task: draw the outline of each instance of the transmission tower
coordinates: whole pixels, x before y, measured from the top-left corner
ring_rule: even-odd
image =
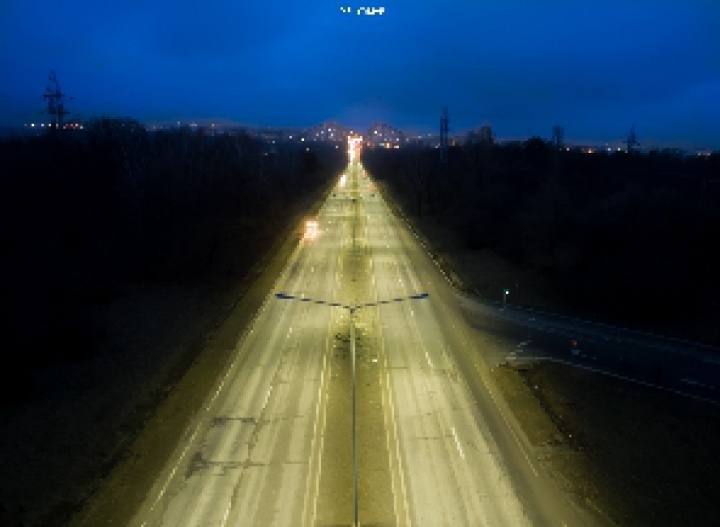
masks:
[[[639,146],[639,141],[638,143],[634,124],[631,129],[627,138],[627,152],[629,153],[633,152],[636,146]]]
[[[563,127],[559,125],[555,125],[552,129],[552,138],[553,146],[558,150],[564,147],[564,131]]]
[[[444,107],[442,116],[440,122],[440,160],[442,164],[446,164],[447,162],[448,134],[449,128],[448,124],[449,122],[447,107]]]
[[[564,131],[563,127],[559,125],[555,125],[552,129],[552,143],[554,147],[553,157],[554,163],[554,167],[555,177],[559,176],[561,167],[561,152],[564,146]]]
[[[63,100],[65,96],[62,92],[55,72],[51,69],[49,76],[48,83],[43,97],[47,100],[47,108],[46,113],[49,114],[51,122],[50,127],[54,130],[60,130],[63,126],[64,117],[71,113],[65,109]]]

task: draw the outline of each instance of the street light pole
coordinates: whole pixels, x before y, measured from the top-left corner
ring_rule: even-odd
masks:
[[[356,424],[357,420],[356,407],[356,357],[354,313],[356,308],[349,308],[350,317],[351,362],[352,388],[352,437],[353,459],[353,483],[354,487],[353,491],[354,499],[354,526],[359,527],[359,516],[358,469],[357,440],[357,428]]]
[[[384,304],[389,304],[393,302],[402,302],[408,300],[419,300],[428,298],[429,294],[425,292],[407,296],[355,305],[346,305],[335,302],[327,302],[323,300],[317,300],[301,295],[295,295],[279,292],[275,294],[277,299],[284,300],[296,300],[346,309],[350,314],[350,332],[352,391],[352,439],[353,461],[353,493],[354,497],[353,512],[354,520],[353,527],[359,527],[359,501],[358,480],[359,468],[358,470],[356,411],[357,390],[356,371],[356,353],[354,313],[359,309],[366,307],[372,307]]]
[[[354,169],[353,172],[352,195],[353,195],[352,200],[354,212],[353,225],[353,252],[355,251],[356,245],[356,226],[358,217],[357,202],[359,195],[357,181],[357,169]]]

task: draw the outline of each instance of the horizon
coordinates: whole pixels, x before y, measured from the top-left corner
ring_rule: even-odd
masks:
[[[399,131],[408,138],[438,139],[440,135],[439,129],[405,129],[388,122],[377,121],[365,127],[346,124],[333,119],[329,119],[304,126],[276,125],[261,125],[228,119],[193,119],[146,122],[127,116],[118,117],[106,115],[82,119],[67,119],[67,122],[88,123],[98,119],[129,119],[137,121],[148,131],[159,129],[179,129],[188,127],[209,128],[216,126],[220,129],[233,129],[253,132],[264,131],[300,131],[304,132],[328,123],[335,123],[344,130],[363,134],[375,124],[386,124]],[[666,150],[678,150],[686,152],[720,152],[720,148],[692,145],[686,142],[639,140],[636,146],[637,151]],[[627,144],[627,136],[607,139],[578,138],[566,135],[563,140],[563,145],[572,148],[610,148],[615,149]],[[495,144],[523,142],[533,138],[539,138],[548,142],[552,141],[551,134],[544,135],[501,135],[491,126]],[[461,130],[449,130],[449,138],[455,140],[466,137],[469,133],[477,131],[489,123],[485,122],[474,127]],[[0,124],[0,128],[30,131],[30,122],[20,124]],[[50,130],[50,123],[46,121],[41,124],[39,120],[34,122],[37,131]]]

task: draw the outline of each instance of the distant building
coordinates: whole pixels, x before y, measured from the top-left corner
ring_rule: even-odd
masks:
[[[85,124],[80,121],[76,120],[73,120],[63,123],[62,129],[65,130],[75,131],[82,130],[84,129],[84,125]]]
[[[406,138],[405,134],[392,126],[385,123],[374,123],[368,130],[365,136],[366,140],[365,145],[371,147],[398,148],[406,143]]]
[[[473,130],[467,133],[466,140],[466,144],[494,144],[495,140],[493,134],[491,126],[487,125],[482,125],[477,131]]]
[[[479,130],[479,136],[480,142],[485,143],[494,143],[494,136],[490,125],[482,125]]]
[[[304,131],[303,135],[307,141],[313,141],[346,142],[348,137],[351,133],[350,131],[342,127],[336,121],[326,121]]]
[[[552,143],[554,147],[558,150],[562,149],[564,146],[564,131],[563,127],[559,125],[555,125],[552,129]]]
[[[299,142],[304,135],[302,130],[285,128],[281,129],[276,129],[265,128],[261,129],[254,129],[248,130],[249,135],[268,143],[278,143]]]

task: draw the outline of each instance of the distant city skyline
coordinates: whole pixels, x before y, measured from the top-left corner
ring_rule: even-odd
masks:
[[[151,131],[165,129],[175,129],[185,127],[224,130],[243,130],[255,133],[280,131],[304,133],[333,122],[345,130],[369,139],[366,134],[374,126],[385,125],[397,130],[409,139],[438,139],[440,135],[439,125],[434,129],[401,129],[389,123],[378,121],[367,127],[355,126],[331,120],[322,121],[308,126],[278,126],[249,124],[229,119],[190,119],[143,122],[138,120],[145,128]],[[487,122],[475,127],[461,130],[450,129],[449,136],[454,145],[467,140],[468,134],[482,132],[482,128],[488,128],[494,141],[499,144],[525,141],[531,138],[538,137],[549,142],[553,141],[551,127],[546,134],[504,136],[498,133]],[[630,128],[625,135],[604,141],[591,138],[576,138],[565,136],[563,143],[569,147],[591,147],[597,149],[609,147],[613,150],[624,148],[627,143]],[[716,148],[678,143],[655,143],[644,141],[638,141],[638,150],[676,149],[691,152],[720,152],[720,148]],[[106,115],[91,118],[87,120],[68,117],[68,123],[79,122],[86,122],[104,117],[121,119],[133,117],[127,116],[114,116]],[[30,122],[21,125],[0,127],[7,130],[30,131]],[[33,123],[39,133],[49,126],[49,121],[38,120]]]

